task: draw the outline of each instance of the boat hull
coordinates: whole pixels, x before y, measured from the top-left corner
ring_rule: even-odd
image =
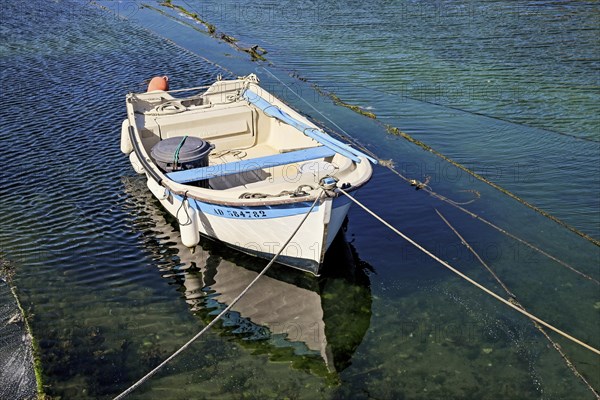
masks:
[[[237,250],[266,259],[272,259],[282,247],[311,208],[312,202],[304,201],[271,205],[241,206],[208,203],[195,199],[172,194],[149,178],[148,187],[166,210],[177,219],[179,224],[195,226],[200,234],[220,241]],[[318,275],[326,252],[340,228],[349,210],[350,200],[345,197],[324,197],[314,207],[300,228],[278,258],[276,262]],[[186,212],[186,207],[194,211]]]

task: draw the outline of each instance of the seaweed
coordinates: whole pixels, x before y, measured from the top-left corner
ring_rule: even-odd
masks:
[[[205,20],[197,13],[191,11],[180,5],[173,4],[172,0],[164,0],[160,5],[180,12],[205,26],[209,34],[214,37],[222,40],[236,48],[238,50],[250,54],[252,61],[267,61],[263,54],[267,54],[267,50],[258,45],[249,46],[245,47],[240,45],[238,39],[230,35],[217,31],[217,27],[213,24]],[[144,5],[145,7],[152,8],[152,7]]]
[[[44,391],[43,375],[42,372],[43,370],[40,355],[40,349],[38,341],[36,340],[31,327],[31,319],[33,315],[25,310],[17,294],[17,290],[13,280],[16,271],[14,264],[4,259],[0,255],[0,278],[6,282],[14,298],[21,315],[21,321],[23,322],[28,338],[31,342],[33,363],[33,370],[35,375],[37,395],[38,400],[45,400],[50,398]]]
[[[372,119],[377,119],[376,115],[372,112],[366,110],[360,106],[351,104],[346,102],[339,97],[333,93],[325,90],[319,86],[313,83],[312,87],[320,94],[329,97],[333,102],[336,105],[345,107],[357,113]]]

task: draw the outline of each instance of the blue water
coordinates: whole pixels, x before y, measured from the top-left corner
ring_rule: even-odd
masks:
[[[182,247],[176,227],[153,199],[118,148],[125,93],[143,89],[145,78],[168,73],[174,87],[207,84],[219,74],[227,76],[257,72],[265,86],[327,128],[350,136],[384,159],[393,159],[398,170],[416,180],[431,176],[430,186],[436,192],[462,203],[481,196],[465,207],[598,280],[600,260],[598,247],[404,139],[388,134],[382,123],[392,124],[592,236],[599,238],[598,5],[594,2],[528,2],[519,7],[504,1],[451,2],[289,3],[284,6],[248,3],[181,3],[232,36],[267,49],[267,63],[250,62],[248,55],[208,36],[202,26],[160,5],[139,9],[134,2],[105,3],[113,12],[79,2],[6,3],[0,18],[1,144],[0,255],[15,262],[17,291],[28,311],[40,349],[47,394],[64,398],[112,398],[182,345],[212,318],[238,286],[242,287],[265,263],[205,241],[194,255]],[[275,324],[268,327],[242,310],[231,313],[226,320],[133,394],[132,398],[595,398],[528,320],[453,276],[356,207],[351,209],[345,237],[327,257],[329,273],[319,280],[276,267],[256,301],[264,315],[297,296],[320,301],[324,331],[332,360],[329,365],[298,338],[313,326],[296,326],[288,314],[272,311]],[[504,296],[500,287],[434,211],[438,209],[485,260],[528,310],[598,348],[600,344],[599,286],[449,205],[405,184],[387,168],[377,166],[371,183],[360,192],[360,200],[408,235],[487,287]],[[551,334],[596,391],[600,387],[597,356]],[[335,105],[312,89],[313,83],[374,112],[376,121]],[[286,295],[279,304],[267,295],[278,288]]]
[[[508,1],[442,1],[433,2],[389,1],[314,2],[290,1],[282,5],[234,1],[210,2],[188,1],[184,6],[242,41],[258,43],[270,51],[268,57],[275,65],[295,71],[306,78],[352,96],[351,100],[370,106],[378,113],[382,106],[359,91],[365,89],[396,96],[396,100],[411,99],[439,104],[579,137],[600,140],[598,29],[600,18],[598,4],[592,1],[562,2],[536,1],[515,3]],[[393,110],[381,110],[382,117],[395,117]]]
[[[361,2],[287,2],[283,5],[230,1],[216,3],[189,1],[184,5],[243,42],[260,45],[269,51],[267,57],[276,67],[293,72],[335,93],[347,102],[359,105],[373,112],[383,121],[398,127],[459,162],[468,165],[491,180],[596,237],[600,236],[599,180],[600,128],[600,8],[596,2],[550,2],[538,1],[515,4],[511,1]],[[397,161],[402,162],[401,155],[394,155]]]

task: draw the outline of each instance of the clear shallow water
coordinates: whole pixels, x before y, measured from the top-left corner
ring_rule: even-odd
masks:
[[[203,35],[191,36],[187,28],[128,10],[129,21],[81,4],[36,2],[30,7],[8,4],[2,17],[0,55],[2,85],[2,122],[0,237],[2,255],[16,261],[18,292],[33,315],[32,325],[40,344],[48,394],[70,398],[112,398],[199,331],[234,290],[265,264],[206,241],[194,256],[183,250],[177,233],[118,150],[118,135],[124,112],[124,93],[143,89],[143,78],[169,71],[174,86],[200,85],[229,72],[139,26],[157,20],[167,36],[177,36],[186,47],[213,48]],[[275,320],[266,321],[272,306],[232,313],[226,321],[144,386],[132,398],[495,398],[593,398],[529,322],[453,277],[356,208],[351,209],[346,235],[349,243],[328,254],[329,266],[348,272],[315,280],[278,267],[269,278],[265,291],[282,287],[316,300],[320,307],[304,307],[311,323],[301,326],[305,332],[321,321],[331,352],[331,370],[319,351],[310,349],[283,308]],[[487,286],[502,292],[434,212],[437,207],[486,259],[528,309],[599,348],[598,287],[449,206],[403,184],[387,170],[377,166],[372,183],[360,192],[360,199],[418,241]],[[440,169],[432,188],[459,201],[472,199],[465,190],[479,190],[482,196],[469,209],[529,240],[599,280],[599,249],[477,181],[457,178],[457,171],[400,138],[390,136],[376,123],[332,104],[275,70],[284,81],[293,84],[329,117],[383,158],[402,155],[402,170],[435,166]],[[597,357],[557,339],[595,388],[599,387]],[[258,68],[264,83],[276,87],[278,94],[307,113],[311,111]],[[227,68],[241,74],[257,67],[232,56]],[[269,303],[273,298],[258,292],[256,301]],[[414,118],[415,129],[429,130],[427,125]],[[435,107],[423,110],[428,116]]]
[[[514,3],[509,1],[438,1],[434,2],[390,1],[311,2],[291,1],[281,5],[233,1],[213,2],[188,1],[185,6],[234,36],[244,40],[258,42],[270,51],[268,58],[278,65],[325,86],[352,96],[352,100],[379,110],[360,90],[374,90],[396,96],[398,101],[412,99],[444,105],[576,136],[600,140],[599,43],[600,9],[595,1],[558,2],[536,1]],[[391,111],[383,110],[382,116],[394,116]]]
[[[267,58],[275,67],[290,71],[336,94],[349,103],[359,105],[376,114],[381,121],[397,127],[502,186],[596,238],[600,237],[600,42],[600,6],[595,1],[560,2],[462,1],[412,2],[404,1],[340,2],[336,1],[320,2],[291,1],[281,5],[233,1],[211,2],[187,1],[184,6],[243,42],[260,45],[269,51]],[[436,165],[428,165],[421,169],[435,172]],[[394,161],[403,163],[402,155],[396,153]]]

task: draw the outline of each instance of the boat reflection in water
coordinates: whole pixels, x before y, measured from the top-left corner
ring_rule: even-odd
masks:
[[[370,322],[371,312],[371,300],[370,282],[367,273],[370,267],[359,259],[352,246],[346,242],[342,229],[334,241],[324,260],[323,274],[318,278],[311,275],[275,264],[232,309],[215,328],[223,334],[238,338],[236,342],[256,353],[268,354],[272,361],[288,361],[296,368],[331,377],[348,366],[355,350],[362,341]],[[126,192],[131,195],[128,203],[137,229],[142,230],[145,246],[157,257],[164,278],[172,279],[177,283],[192,311],[207,323],[226,307],[258,274],[267,263],[263,260],[234,251],[221,244],[204,238],[193,253],[181,243],[176,223],[147,192],[143,180],[136,178],[123,178]]]

